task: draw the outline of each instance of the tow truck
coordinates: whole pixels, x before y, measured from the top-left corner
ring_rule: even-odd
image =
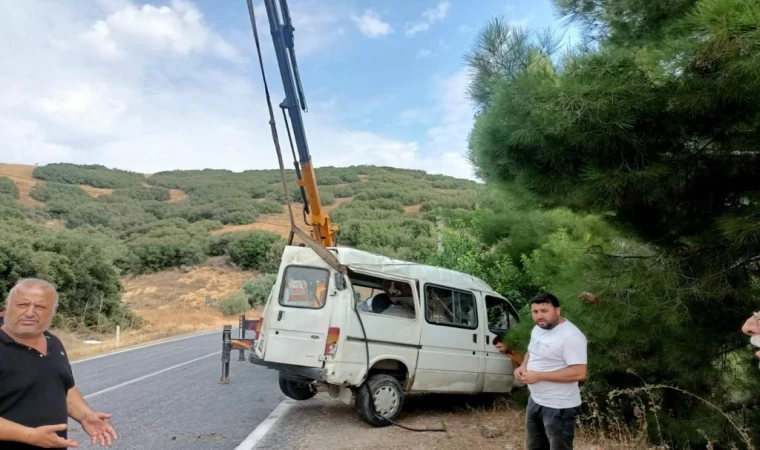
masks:
[[[230,324],[223,329],[222,383],[229,383],[229,367],[232,351],[239,350],[239,360],[245,361],[245,350],[251,363],[278,371],[281,392],[289,398],[301,401],[308,400],[321,391],[348,404],[354,399],[359,418],[373,426],[401,425],[396,422],[407,394],[420,392],[458,394],[509,393],[515,385],[512,362],[495,348],[494,341],[515,324],[519,316],[513,305],[481,279],[465,273],[408,261],[396,260],[364,251],[336,246],[337,229],[321,206],[316,178],[306,138],[301,110],[307,111],[294,51],[294,30],[286,0],[264,0],[269,24],[285,95],[280,106],[287,129],[304,208],[304,218],[311,231],[307,234],[296,225],[291,202],[287,200],[291,229],[276,278],[260,320],[250,320],[240,316],[240,337],[232,339]],[[265,91],[273,140],[286,196],[289,192],[261,51],[252,0],[247,1]],[[415,431],[446,431],[442,428],[428,428]],[[293,147],[288,124],[292,126],[295,143]],[[293,246],[295,236],[301,243]]]
[[[311,228],[309,234],[302,231],[296,224],[291,203],[289,199],[290,193],[285,174],[282,154],[262,56],[253,0],[247,0],[248,12],[256,48],[267,101],[272,136],[281,172],[281,179],[286,197],[291,229],[289,233],[288,245],[293,245],[296,235],[302,243],[310,247],[334,268],[341,268],[341,264],[327,249],[335,246],[339,228],[331,223],[330,215],[322,208],[317,181],[305,131],[302,113],[308,110],[298,68],[294,47],[294,29],[287,0],[263,0],[266,12],[285,97],[279,105],[288,134],[294,167],[303,205],[304,222]],[[244,361],[244,352],[252,349],[260,332],[260,320],[248,319],[244,315],[240,315],[238,324],[239,338],[231,338],[231,325],[224,326],[223,332],[222,375],[220,383],[229,383],[229,366],[232,350],[239,351],[239,361]],[[253,338],[245,337],[251,333],[255,334]]]

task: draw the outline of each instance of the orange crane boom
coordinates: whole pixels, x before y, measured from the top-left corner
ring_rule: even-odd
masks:
[[[301,112],[307,109],[294,52],[294,30],[286,0],[279,0],[279,9],[275,0],[264,0],[273,42],[286,98],[279,104],[287,127],[289,117],[292,127],[293,137],[290,141],[294,159],[294,164],[304,206],[304,217],[311,230],[311,237],[325,247],[335,247],[338,228],[332,224],[329,216],[321,205],[316,177],[310,154]],[[261,57],[252,0],[248,0],[248,7],[263,73],[263,64]],[[276,132],[272,131],[277,145]],[[273,123],[270,104],[270,117]],[[295,140],[295,149],[293,149],[293,140]],[[288,133],[290,138],[290,127]],[[296,159],[296,148],[298,155]]]

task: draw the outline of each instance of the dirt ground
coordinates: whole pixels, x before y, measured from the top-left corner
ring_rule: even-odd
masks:
[[[288,443],[292,448],[300,450],[376,450],[392,448],[410,450],[461,449],[500,450],[525,450],[525,413],[506,397],[502,398],[442,395],[432,396],[416,396],[408,399],[398,423],[412,428],[445,428],[445,432],[413,432],[394,426],[374,428],[360,421],[352,405],[347,405],[322,393],[311,400],[297,403],[283,420],[286,425],[278,432],[288,432],[287,428],[296,427],[301,431],[293,441]],[[581,450],[631,449],[636,447],[608,443],[601,445],[579,431],[574,448]]]
[[[263,214],[258,217],[254,223],[239,225],[229,225],[213,231],[211,233],[216,235],[225,233],[241,231],[261,230],[273,232],[284,238],[288,238],[290,230],[290,221],[287,206],[283,206],[283,212],[275,214]],[[292,203],[293,214],[297,224],[303,224],[303,204]],[[326,213],[334,209],[343,204],[351,202],[354,198],[351,197],[347,198],[339,198],[331,205],[325,207]]]
[[[209,260],[204,264],[188,271],[176,269],[138,276],[127,277],[122,280],[125,291],[121,299],[146,323],[142,328],[123,332],[120,337],[120,348],[178,335],[208,330],[220,330],[225,325],[237,326],[238,316],[224,316],[215,308],[206,306],[206,296],[210,296],[215,302],[240,289],[246,281],[256,276],[255,272],[239,270],[225,263],[224,258],[218,257]],[[59,331],[55,331],[64,342],[72,359],[79,358],[116,349],[116,335],[84,335]],[[260,311],[252,310],[246,313],[246,317],[255,318],[260,317]],[[85,344],[84,340],[99,340],[101,344]]]
[[[40,181],[32,179],[32,173],[35,167],[30,165],[10,164],[0,163],[0,176],[7,176],[15,182],[19,190],[19,202],[24,206],[29,207],[42,206],[43,203],[31,198],[29,194]]]

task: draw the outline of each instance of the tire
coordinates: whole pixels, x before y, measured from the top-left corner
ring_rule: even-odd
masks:
[[[289,398],[295,400],[302,401],[310,399],[316,395],[316,392],[311,385],[305,382],[301,382],[287,379],[280,375],[279,382],[279,386],[282,393]]]
[[[404,392],[400,382],[392,376],[384,374],[371,375],[368,380],[359,387],[356,392],[356,408],[359,418],[363,421],[375,427],[384,427],[392,424],[388,419],[395,421],[399,415],[403,406],[404,398]],[[375,405],[377,414],[373,413],[372,405]],[[374,397],[378,397],[376,401]]]

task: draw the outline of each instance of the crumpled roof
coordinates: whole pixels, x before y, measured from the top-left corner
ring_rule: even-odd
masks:
[[[349,268],[419,280],[423,283],[430,283],[453,288],[457,288],[494,294],[501,297],[495,290],[480,278],[458,271],[407,261],[388,258],[371,252],[345,247],[331,247],[330,250],[336,255],[339,262]],[[286,246],[283,255],[283,260],[290,264],[296,264],[329,267],[310,247]]]

